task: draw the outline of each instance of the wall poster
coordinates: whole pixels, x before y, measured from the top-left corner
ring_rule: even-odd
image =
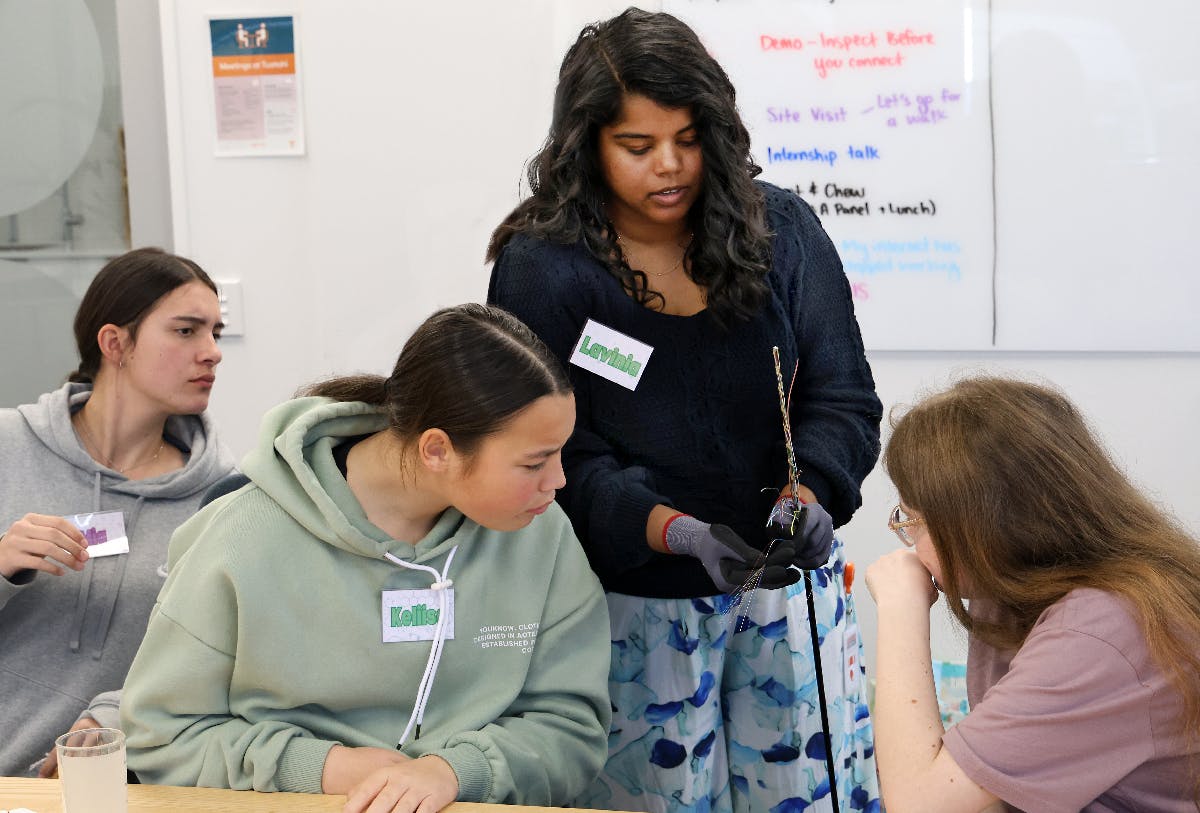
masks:
[[[295,17],[283,16],[231,18],[213,17],[208,19],[211,45],[215,126],[215,154],[220,157],[244,156],[303,155],[305,151],[302,109],[296,50]]]

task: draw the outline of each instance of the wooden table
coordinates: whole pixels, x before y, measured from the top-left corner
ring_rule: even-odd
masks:
[[[345,796],[244,791],[147,785],[129,785],[128,790],[128,810],[132,813],[291,813],[340,813],[345,802]],[[0,777],[0,811],[23,807],[39,813],[63,813],[59,780]],[[470,803],[454,803],[444,809],[445,813],[512,813],[517,810],[532,813],[571,813],[570,809]]]

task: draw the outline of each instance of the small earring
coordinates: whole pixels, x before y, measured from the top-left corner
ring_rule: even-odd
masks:
[[[119,369],[124,369],[125,367],[125,361],[123,357],[119,362]]]

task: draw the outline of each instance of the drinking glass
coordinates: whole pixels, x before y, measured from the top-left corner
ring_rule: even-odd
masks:
[[[90,728],[67,733],[58,737],[55,742],[57,751],[63,801],[63,813],[127,813],[125,737],[121,730],[108,728]]]

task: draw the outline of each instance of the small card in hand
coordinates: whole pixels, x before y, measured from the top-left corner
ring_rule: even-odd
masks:
[[[122,512],[118,511],[70,515],[65,517],[83,532],[87,546],[89,557],[93,558],[128,553],[129,548]]]

